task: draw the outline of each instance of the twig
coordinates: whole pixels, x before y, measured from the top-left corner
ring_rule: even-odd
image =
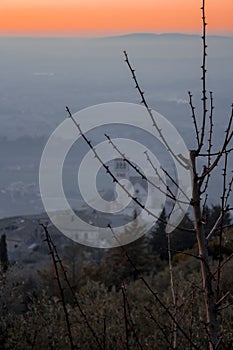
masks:
[[[168,248],[168,257],[169,267],[170,281],[170,285],[172,297],[174,313],[174,318],[176,321],[177,323],[177,297],[175,292],[173,276],[172,264],[171,249],[171,237],[170,233],[167,234]],[[176,324],[172,319],[171,341],[175,350],[177,346],[177,328]]]
[[[206,242],[208,243],[211,239],[214,234],[217,230],[219,225],[222,221],[224,213],[225,212],[227,211],[227,207],[222,209],[218,218],[215,223],[210,232],[206,238]]]
[[[186,251],[181,251],[173,249],[167,249],[168,251],[170,250],[172,252],[179,254],[181,254],[192,257],[199,260],[201,259],[201,257],[197,255],[190,253],[184,252]]]
[[[204,143],[205,129],[206,122],[207,106],[206,101],[207,103],[206,88],[206,75],[207,71],[206,66],[207,48],[206,39],[206,25],[207,27],[205,12],[205,0],[203,0],[201,9],[202,11],[202,26],[203,30],[202,37],[203,45],[202,66],[201,65],[202,73],[202,78],[201,76],[202,84],[202,123],[200,141],[197,151],[197,155],[200,151]]]
[[[151,118],[153,127],[155,127],[156,131],[158,132],[159,136],[166,147],[168,151],[176,160],[180,165],[187,169],[189,169],[189,166],[181,161],[181,157],[179,157],[179,155],[174,154],[173,150],[172,150],[167,141],[163,135],[162,131],[157,124],[153,115],[152,111],[147,103],[147,102],[144,96],[144,92],[141,89],[139,84],[135,73],[135,69],[133,69],[129,60],[128,55],[126,51],[124,51],[125,58],[125,62],[126,62],[129,68],[132,75],[132,77],[136,85],[135,87],[138,91],[140,95],[141,99],[141,103],[145,106],[150,117]]]
[[[46,237],[46,241],[48,244],[50,252],[51,255],[55,264],[56,270],[56,276],[58,273],[59,282],[60,280],[59,274],[57,266],[58,263],[60,267],[63,274],[64,281],[65,281],[72,295],[74,302],[74,304],[78,307],[79,311],[85,322],[91,333],[97,344],[99,349],[103,350],[103,348],[94,330],[90,324],[76,296],[74,289],[71,285],[68,278],[66,271],[60,258],[57,251],[56,247],[53,242],[47,228],[44,224],[40,224],[44,230]],[[64,297],[64,290],[62,289],[63,290],[62,294]]]
[[[211,164],[211,158],[212,160],[211,151],[213,146],[212,142],[213,134],[213,112],[214,108],[213,103],[213,94],[214,93],[210,92],[210,110],[209,121],[210,127],[209,132],[208,147],[207,151],[208,157],[207,164],[207,168],[210,168]],[[208,187],[209,182],[210,178],[210,174],[209,172],[206,178],[204,189],[200,192],[202,193],[205,193]]]
[[[218,311],[221,311],[228,308],[233,305],[233,301],[232,303],[230,303],[221,308],[218,309]]]
[[[111,139],[109,135],[105,134],[105,136],[108,140],[109,142],[112,146],[118,153],[124,161],[130,165],[130,167],[134,169],[141,177],[141,178],[147,182],[153,187],[171,199],[175,201],[176,199],[177,198],[173,195],[169,194],[161,189],[160,187],[153,183],[150,179],[146,177],[144,173],[127,158],[124,153],[123,154],[120,150],[114,143]],[[182,201],[179,202],[187,204],[186,202]],[[158,175],[158,171],[156,171],[156,175]],[[147,153],[146,151],[143,153]],[[159,179],[161,179],[160,176]],[[163,184],[165,183],[163,182],[162,182]],[[166,188],[168,187],[167,185]]]
[[[233,174],[232,176],[230,182],[229,180],[228,189],[226,194],[225,203],[225,207],[229,208],[228,209],[228,210],[232,210],[231,209],[227,203],[228,203],[228,201],[231,191],[232,193],[233,179]],[[233,171],[231,172],[233,173]]]
[[[183,202],[183,203],[188,204],[190,204],[190,197],[189,199],[187,195],[182,189],[173,178],[162,166],[161,168],[163,171],[168,177],[172,182],[182,193],[186,198],[187,200],[187,202]],[[182,201],[179,202],[182,203]]]
[[[219,150],[218,152],[212,153],[208,154],[210,153],[200,153],[199,152],[198,157],[202,157],[217,156],[219,154]],[[233,150],[233,148],[229,148],[231,149],[227,149],[223,151],[223,154],[227,153],[231,153]]]
[[[204,216],[206,216],[205,211],[206,213],[206,208],[208,197],[208,192],[207,194],[206,192],[205,197],[202,207],[202,221],[205,222],[206,221],[206,217]]]
[[[38,334],[38,330],[36,329],[34,333],[32,345],[31,350],[34,350],[36,343],[37,336]]]
[[[218,267],[215,271],[215,272],[212,273],[213,276],[217,274],[219,270],[223,268],[225,264],[226,265],[233,257],[233,253],[229,255],[223,263],[219,266]]]
[[[219,161],[222,157],[223,153],[224,154],[229,152],[226,152],[226,149],[231,140],[233,135],[233,131],[231,131],[232,122],[233,118],[233,105],[232,108],[231,114],[227,128],[225,132],[226,133],[224,141],[222,146],[215,159],[212,164],[208,169],[206,168],[203,172],[200,177],[200,180],[202,180],[217,166]]]
[[[129,337],[128,322],[127,315],[126,300],[126,296],[125,291],[124,284],[122,284],[121,289],[123,297],[124,314],[125,328],[126,345],[126,349],[128,350],[130,349],[129,346]]]
[[[166,188],[168,190],[166,191],[170,193],[170,197],[168,194],[167,196],[173,200],[178,204],[179,208],[183,213],[186,218],[192,223],[193,223],[187,214],[187,213],[181,206],[181,204],[190,204],[190,200],[186,194],[179,185],[173,178],[165,169],[161,167],[161,169],[178,189],[180,190],[187,199],[187,202],[182,200],[178,199],[173,192],[170,187],[163,179],[160,175],[157,169],[154,165],[152,161],[149,156],[147,151],[144,152],[146,156],[148,161],[152,167],[159,179]],[[192,229],[187,229],[187,231],[194,232],[194,230]],[[177,229],[180,229],[180,226],[178,226]],[[185,228],[181,228],[182,230]]]
[[[56,257],[56,252],[55,252],[53,244],[51,243],[51,239],[48,232],[47,227],[43,224],[41,224],[44,230],[46,237],[46,241],[48,245],[51,257],[53,262],[53,266],[55,270],[55,273],[58,287],[61,298],[62,305],[65,317],[66,324],[70,343],[71,350],[75,349],[73,338],[71,330],[71,326],[69,318],[68,310],[67,310],[65,298],[64,289],[62,285],[58,269],[58,264],[59,262]]]
[[[103,350],[106,350],[106,337],[107,339],[106,334],[106,318],[104,315],[104,319],[103,322],[104,320],[103,335]]]
[[[196,136],[198,148],[200,147],[199,131],[198,128],[196,115],[195,110],[195,108],[193,104],[193,100],[192,97],[193,97],[190,91],[188,92],[189,98],[189,104],[191,108],[192,112],[192,117],[194,125]]]
[[[222,251],[223,231],[224,215],[225,213],[224,208],[226,192],[227,191],[226,186],[227,167],[228,163],[228,153],[225,154],[223,173],[223,186],[221,200],[222,215],[221,218],[220,225],[219,244],[219,252],[218,267],[220,267],[222,259]],[[217,299],[219,298],[220,292],[220,285],[221,269],[219,269],[217,275]]]
[[[225,295],[224,295],[216,302],[216,306],[219,307],[219,306],[230,294],[229,290]]]
[[[128,323],[132,332],[133,332],[134,337],[138,346],[141,350],[143,350],[143,348],[140,342],[136,332],[135,329],[135,325],[132,319],[131,314],[130,308],[128,300],[126,287],[124,282],[123,281],[122,286],[124,290],[126,304],[127,308],[128,316]]]
[[[164,181],[160,175],[157,169],[154,165],[147,151],[144,152],[148,161],[158,177],[159,177],[160,180],[166,188],[167,190],[170,194],[170,197],[168,194],[167,196],[173,200],[176,201],[181,204],[190,204],[190,200],[183,190],[180,187],[177,183],[171,176],[168,172],[166,172],[164,168],[161,167],[161,169],[172,181],[176,186],[183,194],[187,199],[187,201],[188,202],[177,199],[175,195],[172,191],[170,187]]]
[[[173,346],[166,333],[163,326],[161,326],[159,322],[156,319],[152,313],[150,309],[145,306],[144,305],[144,309],[147,311],[150,316],[150,317],[156,325],[157,325],[164,337],[164,338],[168,344],[169,345],[169,349],[174,350]]]
[[[190,339],[192,339],[193,329],[193,323],[194,319],[193,314],[193,310],[195,295],[195,290],[193,287],[192,293],[190,307],[190,315],[189,330],[189,335]],[[192,350],[191,343],[190,345],[190,350]]]
[[[154,297],[155,299],[164,310],[171,319],[172,320],[173,320],[177,327],[183,335],[193,347],[194,349],[199,350],[199,347],[194,344],[193,342],[179,324],[176,320],[173,315],[169,309],[163,302],[158,295],[159,294],[153,291],[153,290],[145,279],[141,274],[140,272],[128,254],[124,247],[125,246],[120,245],[120,246],[126,257],[129,262],[134,269],[138,276],[140,276],[140,279],[148,290]],[[120,243],[114,232],[114,231],[110,224],[108,224],[108,226],[112,233],[114,238]]]
[[[100,163],[104,168],[108,174],[109,174],[113,181],[115,183],[125,192],[130,199],[131,199],[141,208],[150,216],[151,216],[157,220],[155,221],[159,221],[166,224],[161,218],[156,215],[144,205],[143,205],[137,197],[132,196],[125,186],[118,181],[117,177],[113,174],[109,168],[103,161],[96,151],[92,144],[83,133],[81,128],[79,124],[77,123],[70,110],[67,106],[66,109],[68,113],[70,118],[73,122],[74,124],[77,128],[80,134],[89,147],[92,151],[95,157]],[[173,227],[183,231],[187,231],[187,230],[180,227],[176,227],[175,225],[169,224]]]

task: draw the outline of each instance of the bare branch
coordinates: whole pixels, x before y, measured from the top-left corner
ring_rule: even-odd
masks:
[[[210,92],[210,108],[209,125],[210,128],[209,133],[208,146],[207,153],[208,155],[207,168],[210,168],[211,164],[211,158],[212,160],[211,151],[213,146],[212,142],[213,134],[213,112],[214,108],[213,103],[213,94],[214,93]],[[204,188],[202,191],[202,193],[205,193],[208,187],[209,182],[210,178],[210,173],[208,173],[205,184]]]
[[[173,305],[173,312],[174,318],[176,321],[177,323],[177,296],[175,292],[174,282],[172,265],[171,246],[171,237],[170,233],[167,234],[168,248],[168,257],[169,267],[170,281],[170,285],[172,297]],[[177,328],[176,323],[172,320],[171,339],[172,345],[173,343],[173,348],[176,349],[177,345]]]
[[[219,305],[223,303],[224,300],[225,302],[225,300],[230,294],[229,290],[228,292],[221,297],[216,303],[216,306],[219,307]]]
[[[188,201],[183,203],[187,204],[190,204],[190,199],[184,191],[179,185],[168,172],[169,171],[166,171],[162,166],[161,168],[165,174],[172,182],[181,192],[187,200]],[[182,203],[182,201],[179,202]]]
[[[127,290],[124,282],[123,282],[121,287],[122,289],[122,293],[124,293],[124,297],[126,304],[127,313],[128,317],[127,316],[128,323],[130,328],[133,333],[134,337],[139,348],[139,349],[143,350],[142,344],[141,344],[135,329],[135,325],[132,319],[130,309],[127,293]]]
[[[228,188],[225,199],[225,207],[227,207],[228,209],[228,211],[232,209],[230,207],[229,209],[228,203],[229,198],[232,191],[233,181],[233,174],[232,176],[230,182],[229,180]],[[233,173],[233,171],[231,172]]]
[[[172,249],[170,249],[170,251],[176,253],[192,257],[196,259],[201,260],[201,257],[197,255],[191,253],[185,252],[187,251],[183,251]]]
[[[191,108],[192,112],[192,117],[194,125],[196,136],[198,148],[200,147],[199,131],[198,128],[196,115],[195,110],[195,108],[193,104],[193,100],[192,97],[193,97],[190,91],[188,92],[189,96],[189,104]]]
[[[104,315],[103,324],[104,322],[103,329],[103,350],[106,350],[106,337],[107,339],[106,332],[106,328],[107,330],[106,323],[106,318]]]
[[[208,154],[210,153],[202,153],[198,154],[198,157],[202,157],[217,156],[219,154],[219,150],[218,152],[212,153]],[[225,149],[227,150],[223,151],[223,154],[227,153],[231,153],[233,150],[233,148],[229,148],[231,149]]]
[[[56,252],[50,238],[47,227],[43,224],[41,224],[41,225],[44,230],[46,237],[46,241],[48,245],[51,257],[53,262],[53,266],[55,271],[56,278],[59,291],[61,297],[62,305],[65,317],[66,324],[70,343],[71,350],[74,350],[75,348],[73,337],[71,330],[71,325],[70,323],[68,311],[66,305],[64,290],[60,277],[58,267],[59,260],[57,259]]]
[[[129,262],[136,272],[140,279],[149,291],[154,297],[155,299],[159,304],[165,311],[169,317],[173,320],[177,327],[183,335],[193,347],[194,349],[199,350],[199,349],[192,341],[176,320],[173,315],[169,309],[163,302],[158,295],[159,294],[153,291],[153,290],[145,279],[141,274],[140,272],[132,260],[124,247],[125,246],[120,245],[120,246],[126,257]],[[115,234],[115,233],[113,229],[110,224],[108,226],[113,236],[119,244],[120,243],[121,243]]]
[[[143,204],[140,201],[137,197],[132,196],[125,186],[118,181],[117,177],[113,174],[109,168],[103,161],[96,151],[92,144],[83,133],[80,126],[76,121],[68,107],[66,107],[67,113],[68,111],[69,116],[77,128],[80,134],[92,151],[95,157],[100,163],[111,177],[114,183],[116,183],[127,195],[130,199],[131,199],[141,208],[150,216],[152,216],[157,221],[167,224],[167,222],[164,222],[161,218],[156,215]],[[177,227],[171,224],[169,225],[173,227],[183,231],[190,231],[190,229],[180,228],[182,227]]]
[[[126,345],[126,349],[128,350],[130,349],[129,344],[129,338],[128,321],[127,315],[126,298],[125,288],[124,284],[122,284],[121,289],[123,297],[124,314],[125,326],[125,331]]]
[[[202,60],[202,67],[201,65],[202,73],[202,78],[201,76],[202,84],[202,121],[201,134],[199,146],[196,153],[200,153],[201,148],[203,147],[204,141],[206,123],[207,107],[206,83],[206,75],[207,71],[206,66],[207,48],[206,39],[206,30],[207,22],[206,24],[205,5],[205,0],[203,0],[201,9],[202,11],[202,30],[203,28],[202,36],[203,46],[202,44],[203,49]]]
[[[175,196],[170,195],[166,192],[162,190],[159,186],[155,185],[149,178],[147,178],[143,172],[129,160],[129,158],[125,156],[125,154],[121,152],[111,139],[109,135],[105,134],[105,136],[108,140],[109,142],[112,146],[118,153],[125,162],[130,165],[130,167],[136,171],[141,177],[141,178],[147,182],[153,187],[159,191],[173,200],[176,200]],[[156,172],[156,175],[158,175],[158,172]],[[160,180],[160,177],[159,178]]]
[[[225,153],[224,167],[223,170],[223,186],[221,199],[221,203],[222,213],[220,225],[219,242],[219,254],[218,267],[222,266],[221,265],[222,257],[222,249],[223,233],[224,215],[225,213],[224,208],[226,193],[227,190],[226,185],[227,168],[228,160],[228,153]],[[221,269],[219,269],[217,275],[217,298],[219,298],[220,292],[220,283],[221,273]]]
[[[193,331],[193,325],[194,317],[193,313],[194,305],[195,293],[195,289],[193,288],[191,297],[191,301],[189,305],[190,305],[189,310],[190,308],[190,314],[189,331],[189,335],[190,339],[192,339]],[[190,350],[192,349],[190,344]]]
[[[233,253],[231,254],[230,254],[222,264],[217,268],[215,272],[213,272],[212,276],[213,274],[213,276],[217,274],[219,270],[221,270],[233,257]]]
[[[171,196],[167,196],[170,198],[175,201],[176,201],[176,197],[174,193],[173,193],[171,189],[166,183],[160,175],[157,168],[154,165],[147,151],[144,152],[146,156],[148,161],[155,172],[156,176],[158,177],[165,187],[166,187],[168,193],[169,191],[170,195]],[[191,201],[186,202],[182,201],[182,203],[189,204],[190,202]],[[177,187],[179,188],[179,186],[177,183]],[[162,168],[161,169],[164,171]]]
[[[164,338],[168,344],[169,345],[169,349],[174,350],[175,350],[164,329],[165,327],[160,324],[156,319],[154,315],[153,315],[151,311],[148,307],[144,306],[144,308],[148,313],[150,316],[150,317],[156,325],[157,325],[164,337]]]
[[[233,116],[233,108],[232,106],[232,110],[228,125],[225,133],[226,133],[224,141],[221,149],[218,153],[214,161],[211,166],[207,169],[205,169],[200,177],[200,180],[203,180],[205,176],[207,176],[218,164],[224,153],[229,153],[227,152],[226,152],[228,144],[229,144],[232,139],[233,133],[233,131],[231,131]]]
[[[218,229],[220,224],[222,221],[224,214],[228,209],[228,207],[226,207],[222,209],[219,216],[211,230],[206,238],[206,242],[208,243],[211,239],[214,234],[215,234]]]
[[[129,61],[128,55],[126,51],[124,51],[125,58],[125,62],[126,62],[130,70],[134,81],[136,85],[136,88],[138,91],[142,100],[141,99],[141,103],[145,106],[152,121],[152,125],[153,125],[158,133],[162,141],[166,147],[168,151],[176,160],[180,165],[187,169],[189,169],[189,165],[187,163],[188,161],[185,163],[184,159],[179,155],[174,154],[173,150],[171,148],[168,143],[166,139],[163,135],[162,131],[158,126],[153,115],[152,111],[149,107],[144,96],[144,92],[142,91],[138,82],[137,79],[135,72],[135,69],[133,69]],[[183,160],[184,162],[181,161]]]
[[[103,350],[103,348],[94,330],[90,324],[85,313],[84,312],[78,300],[73,287],[71,285],[69,280],[65,269],[57,251],[56,247],[53,242],[47,228],[44,224],[40,224],[42,227],[45,233],[46,237],[46,241],[48,244],[51,256],[54,264],[57,280],[58,282],[59,280],[59,285],[60,294],[62,298],[62,302],[63,306],[65,312],[66,307],[64,295],[64,290],[61,285],[61,281],[58,269],[57,264],[60,266],[63,276],[63,278],[67,285],[72,295],[75,306],[77,306],[81,315],[95,340],[99,349]],[[70,329],[69,333],[70,343],[74,344],[73,343],[73,337],[72,339],[71,329]],[[68,312],[67,313],[66,319],[67,321],[67,327],[70,327]],[[74,349],[76,348],[71,348]]]
[[[145,151],[145,155],[146,155],[148,161],[152,167],[156,174],[159,178],[160,180],[166,188],[168,190],[166,191],[170,193],[170,197],[168,194],[167,196],[176,202],[179,207],[179,208],[183,213],[184,217],[186,217],[187,218],[189,222],[193,224],[192,220],[191,220],[186,211],[184,211],[181,205],[182,204],[190,204],[191,201],[187,195],[179,185],[167,171],[162,167],[161,168],[161,169],[165,174],[172,182],[181,192],[187,199],[187,203],[186,201],[183,201],[176,197],[171,188],[163,179],[160,175],[157,169],[154,165],[152,161],[149,156],[147,151]],[[194,232],[194,229],[188,229],[188,228],[184,230],[186,230],[192,232]],[[179,225],[177,228],[179,229]]]

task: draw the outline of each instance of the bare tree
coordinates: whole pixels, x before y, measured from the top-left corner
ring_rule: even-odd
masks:
[[[230,260],[229,256],[225,262],[222,252],[222,244],[224,232],[224,217],[232,209],[229,203],[233,179],[230,167],[232,156],[232,150],[231,146],[232,138],[232,128],[233,108],[231,111],[222,144],[218,152],[213,152],[214,141],[214,102],[213,93],[207,91],[207,42],[205,0],[202,0],[202,26],[203,30],[202,35],[202,61],[201,70],[202,74],[201,78],[202,82],[201,115],[197,115],[191,92],[188,93],[190,105],[196,138],[196,147],[190,150],[190,154],[189,165],[191,166],[192,182],[192,197],[187,199],[190,203],[193,214],[193,225],[196,236],[198,251],[198,255],[189,254],[199,260],[201,269],[202,291],[205,308],[205,326],[208,339],[209,350],[217,350],[224,341],[219,329],[219,316],[221,309],[222,303],[226,301],[229,293],[223,295],[221,291],[221,273],[223,266]],[[219,164],[223,166],[223,172],[220,179],[222,179],[222,192],[220,200],[221,206],[220,214],[212,228],[207,231],[206,228],[207,224],[205,214],[208,196],[209,180]],[[160,134],[161,138],[169,151],[179,162],[182,162],[178,155],[174,154],[161,130],[158,130],[155,117],[147,102],[143,91],[138,82],[136,74],[130,62],[127,52],[124,50],[125,60],[131,73],[142,102],[146,109],[153,125]],[[96,157],[116,184],[122,188],[133,201],[150,215],[152,214],[137,198],[133,197],[110,170],[108,166],[104,163],[90,142],[82,131],[81,127],[76,121],[67,106],[68,115],[73,121],[82,136]],[[214,237],[218,237],[219,243],[219,259],[217,268],[214,272],[208,253],[208,244]],[[173,322],[173,337],[172,341],[168,341],[175,350],[176,347],[176,333],[179,326],[177,319],[177,315],[167,310],[169,316]],[[146,178],[114,144],[108,135],[106,135],[107,139],[129,165],[137,171],[140,176]],[[177,301],[175,295],[172,276],[171,256],[169,262],[170,267],[173,302],[176,311],[176,305]],[[167,194],[170,199],[176,200],[171,188],[167,188]],[[185,336],[190,340],[191,348],[197,348],[190,337]],[[194,292],[192,291],[191,306],[193,305]],[[175,180],[172,181],[179,187]],[[190,334],[193,332],[190,327]],[[169,247],[170,252],[170,242]]]

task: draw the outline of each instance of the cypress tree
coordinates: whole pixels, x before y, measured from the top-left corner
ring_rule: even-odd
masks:
[[[4,233],[2,236],[1,234],[0,247],[0,262],[1,270],[4,274],[7,270],[9,261],[8,260],[7,246],[6,241],[6,236]]]

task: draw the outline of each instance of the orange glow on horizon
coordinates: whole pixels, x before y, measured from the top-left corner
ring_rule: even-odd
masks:
[[[33,34],[31,35],[67,34],[90,35],[108,34],[132,32],[180,32],[193,33],[200,32],[201,28],[201,14],[200,5],[201,1],[193,0],[186,1],[182,0],[165,1],[157,0],[158,1],[145,0],[144,2],[136,0],[132,3],[130,0],[122,2],[114,3],[105,2],[102,0],[96,1],[92,0],[80,1],[78,6],[76,2],[69,0],[65,2],[54,3],[50,1],[46,2],[33,0],[29,2],[16,0],[1,0],[0,9],[0,34],[13,35]],[[233,33],[233,25],[232,21],[233,13],[233,4],[232,0],[224,0],[221,5],[218,0],[212,0],[207,3],[207,13],[208,31],[214,33]]]

